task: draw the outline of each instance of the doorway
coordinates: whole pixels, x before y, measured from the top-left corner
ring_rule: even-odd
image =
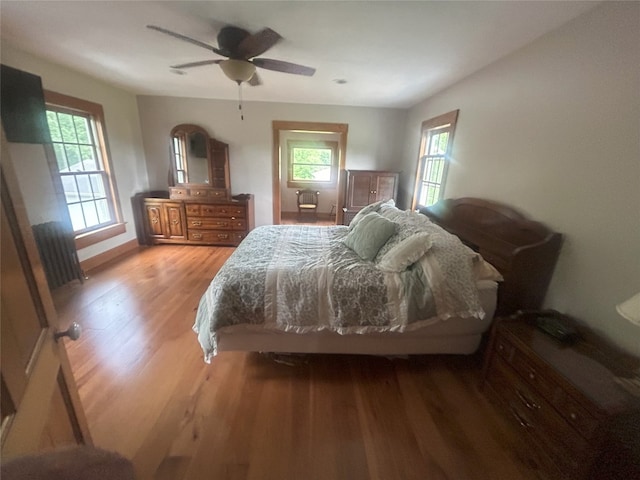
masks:
[[[283,204],[289,204],[289,195],[283,203],[282,192],[287,180],[282,176],[283,158],[283,151],[287,148],[283,143],[283,137],[289,134],[294,135],[307,134],[315,136],[322,133],[336,138],[338,145],[338,169],[336,189],[330,195],[329,201],[324,203],[328,206],[327,213],[335,215],[335,224],[341,224],[343,211],[340,207],[344,202],[344,188],[348,124],[286,121],[273,121],[273,150],[272,154],[273,162],[273,224],[283,224]]]

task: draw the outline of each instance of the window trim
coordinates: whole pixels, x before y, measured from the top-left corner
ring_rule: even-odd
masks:
[[[419,148],[415,178],[414,189],[411,207],[412,211],[419,207],[418,202],[420,192],[421,194],[422,178],[426,162],[426,150],[429,144],[431,134],[448,126],[450,130],[445,156],[445,161],[442,179],[440,186],[440,192],[438,200],[442,199],[446,182],[451,153],[459,110],[458,109],[424,121],[422,122]]]
[[[287,140],[287,188],[309,188],[321,190],[324,189],[332,189],[336,187],[338,181],[339,159],[338,155],[339,147],[339,141],[292,139]],[[297,147],[308,148],[327,148],[331,149],[331,179],[327,182],[293,180],[293,149]]]
[[[126,231],[111,158],[109,151],[102,105],[82,99],[51,91],[44,90],[45,105],[48,110],[52,107],[73,114],[89,115],[95,124],[95,130],[97,143],[96,147],[100,152],[102,159],[103,167],[108,179],[107,186],[111,198],[114,217],[114,222],[110,224],[101,226],[93,230],[75,234],[76,249],[81,249],[121,234]],[[44,147],[57,196],[65,212],[69,215],[68,208],[52,142]]]

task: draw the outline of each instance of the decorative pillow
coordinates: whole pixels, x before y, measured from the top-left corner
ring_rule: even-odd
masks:
[[[388,219],[397,223],[399,221],[405,216],[405,212],[397,208],[394,204],[390,204],[386,203],[382,205],[378,211],[382,216]]]
[[[421,232],[410,236],[393,246],[380,260],[377,266],[380,270],[388,272],[402,272],[421,258],[432,246],[431,235],[425,232]]]
[[[415,212],[398,210],[385,207],[380,209],[380,214],[386,218],[397,224],[396,233],[380,250],[375,260],[376,264],[380,262],[383,256],[387,254],[391,249],[404,240],[417,233],[425,232],[432,233],[441,231],[441,228],[430,222],[426,216]]]
[[[353,230],[357,224],[361,221],[363,217],[369,213],[374,212],[378,212],[382,205],[390,205],[395,206],[395,203],[393,199],[389,200],[385,200],[376,202],[368,205],[362,208],[354,217],[351,221],[349,225],[349,230]]]
[[[485,280],[490,280],[494,281],[499,282],[503,281],[504,279],[500,272],[491,264],[484,259],[481,255],[476,253],[473,259],[473,269],[474,277],[476,281]]]
[[[343,241],[346,245],[357,253],[362,259],[371,261],[375,257],[379,250],[395,232],[396,225],[375,212],[370,212],[362,217],[356,225],[346,236]]]

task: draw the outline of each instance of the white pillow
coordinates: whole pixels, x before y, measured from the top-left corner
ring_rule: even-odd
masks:
[[[419,260],[432,246],[432,241],[429,233],[424,232],[420,232],[414,234],[403,240],[391,248],[380,260],[376,266],[381,270],[387,272],[402,272]]]

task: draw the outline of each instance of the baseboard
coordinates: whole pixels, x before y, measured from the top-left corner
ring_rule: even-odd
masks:
[[[297,220],[300,214],[297,212],[281,212],[281,219],[286,220]],[[328,213],[322,213],[320,212],[315,215],[318,220],[335,220],[336,215],[334,214],[332,215]],[[303,215],[303,218],[309,218],[309,215]]]
[[[109,262],[118,258],[132,253],[140,248],[138,241],[134,239],[102,253],[84,260],[80,262],[80,265],[85,274],[90,271]]]

